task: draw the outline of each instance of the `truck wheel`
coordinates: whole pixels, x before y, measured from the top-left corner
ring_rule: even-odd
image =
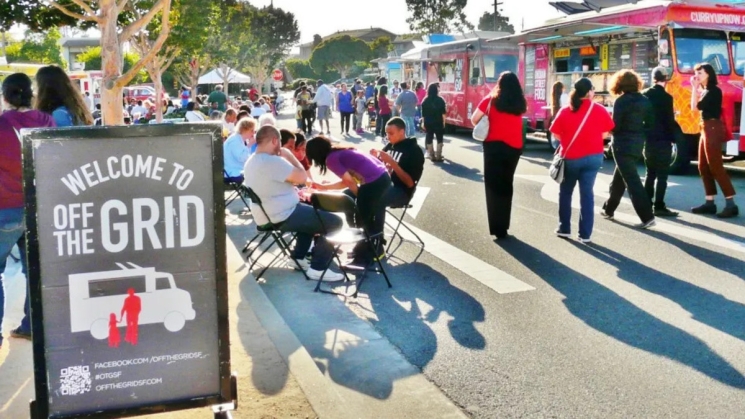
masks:
[[[100,319],[95,320],[91,326],[90,330],[91,334],[94,338],[100,340],[108,338],[108,321],[102,318],[98,318]]]
[[[171,332],[175,332],[180,331],[184,327],[185,323],[185,317],[181,313],[177,312],[171,312],[164,318],[164,325],[167,330]]]
[[[697,149],[699,138],[698,134],[686,134],[679,137],[673,145],[673,152],[671,162],[671,174],[678,175],[685,175],[690,169],[690,164],[695,151]]]

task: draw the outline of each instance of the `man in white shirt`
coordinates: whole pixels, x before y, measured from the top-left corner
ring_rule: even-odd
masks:
[[[255,119],[257,119],[267,112],[266,111],[261,105],[258,101],[256,103],[255,101],[251,110],[251,116]]]
[[[84,96],[85,103],[89,110],[92,112],[94,111],[94,105],[93,100],[90,96],[90,94],[89,92],[85,92],[85,98]]]
[[[133,117],[134,118],[140,118],[145,116],[148,112],[147,108],[143,107],[143,103],[141,100],[137,100],[137,105],[133,107],[130,113]]]
[[[297,232],[294,250],[291,255],[306,272],[310,279],[329,281],[341,281],[345,275],[329,270],[323,273],[333,255],[333,247],[327,243],[323,236],[319,236],[314,247],[311,262],[307,262],[305,258],[314,236],[324,233],[324,225],[329,234],[338,231],[343,225],[341,218],[334,214],[322,211],[318,213],[323,221],[322,225],[312,206],[299,202],[299,197],[295,185],[303,185],[307,180],[307,174],[302,165],[289,149],[281,147],[281,135],[278,129],[272,126],[265,126],[260,128],[256,135],[257,150],[247,161],[243,170],[245,178],[244,185],[252,190],[261,200],[261,205],[251,201],[251,210],[257,227],[271,223],[278,225],[283,232]]]
[[[317,80],[317,88],[314,99],[317,106],[317,117],[321,129],[321,133],[323,133],[323,122],[326,121],[326,131],[329,136],[330,134],[330,128],[329,121],[331,114],[331,109],[333,105],[333,91],[328,86],[324,84],[323,80]]]

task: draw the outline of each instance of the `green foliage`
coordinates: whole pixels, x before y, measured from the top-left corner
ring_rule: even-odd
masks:
[[[100,71],[102,67],[101,51],[102,51],[101,47],[93,47],[85,49],[85,51],[77,56],[77,61],[85,63],[85,71]],[[126,52],[123,56],[123,73],[125,73],[135,65],[140,60],[140,56],[133,52]],[[145,70],[141,70],[132,82],[134,84],[144,83],[149,81],[149,77]]]
[[[25,24],[32,32],[41,32],[51,28],[66,26],[87,29],[97,27],[96,22],[82,21],[66,15],[58,10],[48,5],[45,0],[1,0],[0,5],[0,30],[8,30],[15,24]],[[83,14],[83,10],[71,0],[58,0],[59,4],[76,13]],[[124,25],[133,20],[133,14],[126,12],[121,12],[118,17],[119,24]],[[99,9],[97,2],[88,2],[95,12]]]
[[[372,55],[372,51],[367,43],[359,39],[345,35],[331,38],[324,41],[313,50],[310,60],[311,67],[316,71],[323,71],[329,69],[333,69],[339,72],[341,77],[346,77],[348,71],[354,66],[355,62],[362,61],[368,61]]]
[[[252,44],[255,50],[255,54],[260,61],[263,56],[268,62],[269,67],[274,67],[288,54],[291,47],[297,43],[300,38],[300,34],[297,21],[293,13],[276,7],[269,6],[261,9],[255,10],[250,32]]]
[[[375,58],[386,58],[388,53],[394,49],[394,48],[389,37],[382,36],[372,41],[369,45],[372,52],[372,56]]]
[[[308,60],[292,59],[288,59],[285,63],[287,70],[294,79],[309,79],[316,80],[320,79],[328,81],[340,79],[340,74],[338,71],[332,70],[317,72],[311,67]]]
[[[406,0],[407,8],[411,14],[407,21],[411,30],[421,33],[435,34],[446,33],[453,31],[461,31],[465,29],[473,29],[473,27],[466,19],[464,9],[468,0]]]
[[[516,32],[513,26],[509,21],[509,17],[502,15],[498,15],[495,21],[495,13],[484,12],[484,14],[480,17],[478,25],[478,29],[484,31],[488,31],[507,32],[512,34]]]
[[[61,55],[61,49],[58,42],[61,38],[61,34],[57,28],[53,28],[43,34],[35,34],[27,31],[23,41],[11,44],[6,49],[8,62],[20,62],[40,64],[55,64],[66,69],[68,65]]]

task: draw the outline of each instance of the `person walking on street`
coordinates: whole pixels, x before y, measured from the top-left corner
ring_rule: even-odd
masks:
[[[376,135],[384,136],[385,132],[385,126],[390,118],[392,117],[392,108],[391,106],[392,102],[388,98],[388,85],[383,85],[379,87],[379,92],[377,99],[379,109],[378,116],[376,122]]]
[[[300,91],[296,98],[297,105],[300,109],[300,114],[302,122],[302,130],[307,134],[305,135],[310,135],[312,131],[312,97],[306,85],[302,85],[300,88]]]
[[[345,136],[349,134],[351,116],[354,112],[353,96],[351,92],[347,90],[347,86],[344,82],[337,94],[337,111],[339,111],[341,118],[341,134]]]
[[[527,110],[527,102],[518,78],[514,73],[508,71],[501,73],[492,92],[481,100],[470,121],[476,126],[483,117],[489,118],[489,131],[483,144],[484,180],[489,228],[490,234],[500,239],[506,238],[510,225],[514,175],[523,147],[523,123],[522,116]],[[427,105],[428,97],[424,102],[425,116]],[[431,130],[427,129],[428,137]]]
[[[416,127],[415,120],[417,109],[418,99],[415,93],[410,90],[408,83],[405,82],[401,84],[402,91],[395,101],[395,106],[398,111],[398,115],[403,119],[406,125],[406,137],[414,137],[416,133]]]
[[[698,167],[704,186],[706,195],[705,203],[692,209],[693,214],[715,214],[720,218],[731,218],[739,215],[739,207],[734,203],[735,190],[729,177],[723,166],[721,147],[726,140],[726,128],[721,118],[722,108],[722,92],[718,85],[716,73],[711,65],[705,63],[694,66],[695,75],[691,79],[692,94],[691,99],[691,109],[701,111],[701,136],[698,153]],[[718,184],[725,198],[725,207],[719,214],[714,200],[717,194],[716,184]]]
[[[16,73],[4,78],[2,85],[2,97],[5,111],[0,116],[0,348],[2,344],[2,327],[5,304],[5,294],[3,281],[8,278],[4,275],[6,263],[14,245],[18,245],[23,274],[28,274],[24,233],[25,229],[24,216],[24,195],[22,181],[22,161],[21,142],[16,133],[24,128],[44,128],[57,126],[51,115],[42,111],[32,109],[33,92],[31,79],[26,74]],[[11,336],[20,338],[31,339],[31,327],[29,313],[29,297],[27,284],[23,319],[19,327],[11,331]]]
[[[632,70],[625,69],[619,71],[614,74],[609,85],[610,92],[619,96],[615,101],[613,110],[614,132],[611,148],[616,165],[612,181],[609,189],[610,195],[603,206],[602,216],[608,219],[613,219],[615,211],[620,203],[625,191],[628,190],[633,206],[642,223],[636,226],[643,229],[647,229],[657,225],[651,203],[637,170],[637,164],[643,157],[643,151],[648,132],[652,129],[654,122],[654,111],[648,99],[640,93],[642,82],[637,73]]]
[[[579,242],[590,243],[594,224],[594,184],[603,160],[604,140],[614,128],[614,123],[609,114],[603,107],[593,102],[594,92],[592,82],[585,77],[576,82],[570,97],[569,107],[562,107],[555,116],[550,128],[554,139],[560,144],[558,151],[564,158],[564,178],[560,185],[559,198],[559,226],[556,232],[557,236],[564,238],[571,237],[572,196],[577,183],[579,183],[580,197]]]
[[[333,103],[333,93],[329,87],[324,84],[323,80],[317,80],[317,89],[314,98],[317,108],[317,117],[322,134],[323,130],[323,123],[326,122],[326,131],[327,135],[331,135],[329,122],[331,115],[331,111]]]
[[[664,90],[667,80],[667,74],[664,68],[658,67],[652,71],[652,78],[655,84],[643,92],[652,106],[654,114],[654,124],[648,134],[644,150],[644,155],[646,168],[645,187],[648,198],[653,202],[654,216],[673,217],[679,214],[668,209],[664,201],[672,157],[672,145],[675,140],[676,133],[679,129],[674,114],[673,97]]]
[[[356,117],[355,122],[355,130],[358,135],[365,133],[362,127],[364,115],[367,109],[367,101],[365,98],[365,94],[364,90],[360,89],[357,92],[357,96],[355,100],[355,112]]]
[[[444,131],[446,123],[447,106],[444,100],[439,95],[439,83],[431,83],[428,87],[427,92],[427,96],[422,103],[422,117],[424,120],[424,127],[426,132],[425,143],[428,158],[434,162],[440,162],[444,161],[442,155],[444,136]],[[436,136],[438,142],[436,154],[434,148],[433,141]]]

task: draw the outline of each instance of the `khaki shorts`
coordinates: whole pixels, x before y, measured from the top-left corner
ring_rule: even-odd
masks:
[[[326,120],[330,119],[331,114],[330,107],[328,106],[318,106],[317,111],[317,119],[320,120]]]

